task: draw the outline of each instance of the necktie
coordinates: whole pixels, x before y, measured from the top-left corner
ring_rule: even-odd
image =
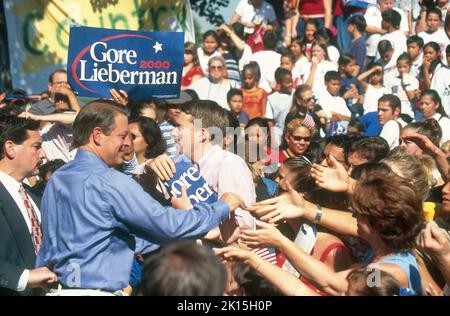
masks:
[[[31,223],[31,235],[34,248],[36,254],[37,254],[41,245],[42,241],[42,233],[37,215],[32,205],[28,194],[25,190],[21,184],[19,191],[19,193],[22,199]]]

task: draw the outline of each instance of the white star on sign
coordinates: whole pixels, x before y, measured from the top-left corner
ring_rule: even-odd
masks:
[[[160,51],[162,51],[162,44],[158,42],[156,42],[156,43],[153,47],[155,50],[155,54],[159,52]]]

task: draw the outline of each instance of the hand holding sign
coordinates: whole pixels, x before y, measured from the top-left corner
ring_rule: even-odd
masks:
[[[110,93],[114,101],[122,105],[123,106],[127,106],[128,104],[128,96],[127,92],[123,90],[119,90],[119,92],[116,91],[116,89],[112,89],[111,88]]]
[[[173,197],[171,199],[171,203],[174,208],[182,210],[189,210],[193,208],[187,193],[187,188],[184,184],[181,188],[181,195],[179,198]]]

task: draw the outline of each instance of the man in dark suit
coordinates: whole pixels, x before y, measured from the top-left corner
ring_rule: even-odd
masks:
[[[45,267],[34,269],[36,256],[39,249],[42,237],[40,226],[39,200],[27,192],[26,185],[22,184],[23,180],[28,177],[37,174],[39,165],[45,156],[41,148],[41,138],[38,131],[39,125],[38,123],[11,116],[0,116],[0,295],[31,295],[36,293],[32,290],[39,287],[45,288],[48,283],[56,282],[56,275]]]

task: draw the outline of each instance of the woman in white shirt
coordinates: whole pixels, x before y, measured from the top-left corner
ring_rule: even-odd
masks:
[[[440,145],[441,145],[450,139],[450,120],[445,113],[442,105],[441,100],[438,94],[435,90],[429,89],[423,92],[421,97],[420,108],[422,111],[425,119],[429,119],[432,118],[436,120],[441,128],[442,132],[442,136],[440,140]]]
[[[129,130],[133,145],[136,158],[138,165],[133,171],[132,174],[139,175],[145,173],[145,166],[148,161],[164,153],[165,151],[165,142],[158,124],[152,119],[145,117],[140,117],[137,119],[129,122]]]
[[[316,41],[312,45],[311,51],[312,56],[311,61],[311,66],[309,70],[309,74],[305,76],[306,80],[306,84],[312,87],[313,93],[315,96],[318,95],[326,89],[324,81],[325,74],[329,71],[338,71],[338,66],[330,61],[327,51],[327,46],[324,42]]]

